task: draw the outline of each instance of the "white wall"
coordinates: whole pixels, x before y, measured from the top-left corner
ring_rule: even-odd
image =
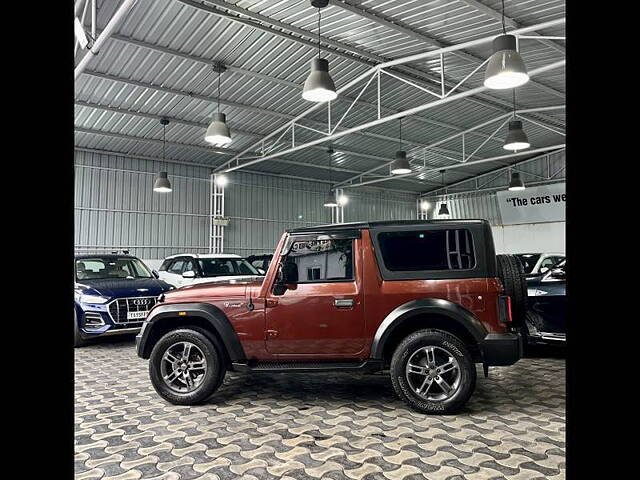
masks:
[[[538,252],[556,252],[565,253],[565,222],[549,222],[545,223],[524,224],[516,225],[492,225],[496,253],[515,253]]]

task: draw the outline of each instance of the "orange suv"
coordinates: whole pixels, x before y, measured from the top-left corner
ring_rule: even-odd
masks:
[[[395,392],[414,409],[427,413],[451,413],[465,404],[475,388],[477,363],[483,363],[485,376],[489,366],[512,365],[521,357],[522,345],[520,330],[525,314],[526,284],[521,263],[512,255],[495,255],[491,228],[486,220],[440,220],[432,221],[387,221],[328,225],[288,230],[283,234],[264,278],[192,285],[162,294],[149,314],[136,341],[137,355],[149,360],[152,385],[163,398],[174,404],[194,404],[210,398],[221,384],[227,370],[243,372],[389,371]]]

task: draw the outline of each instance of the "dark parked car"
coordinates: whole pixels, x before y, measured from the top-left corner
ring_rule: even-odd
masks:
[[[158,295],[171,289],[170,285],[156,278],[143,262],[134,256],[113,254],[88,254],[75,256],[74,346],[82,346],[88,339],[100,336],[134,333],[138,332],[148,312],[155,303]]]
[[[528,343],[532,344],[543,343],[552,343],[557,344],[565,342],[566,330],[566,259],[558,263],[545,273],[527,279],[528,292],[526,322]]]

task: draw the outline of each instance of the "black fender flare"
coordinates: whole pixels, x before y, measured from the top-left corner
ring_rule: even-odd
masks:
[[[138,356],[145,358],[149,358],[151,348],[147,347],[148,340],[153,332],[155,325],[158,325],[158,321],[165,318],[180,318],[199,317],[205,319],[212,330],[216,332],[222,342],[231,362],[237,362],[245,360],[245,354],[236,332],[225,314],[218,308],[213,305],[205,303],[186,303],[182,304],[173,304],[159,305],[154,308],[147,318],[144,324],[137,343],[137,350]]]
[[[395,330],[405,322],[419,315],[435,314],[445,316],[463,328],[475,339],[478,344],[485,338],[488,332],[479,320],[470,312],[456,303],[447,300],[434,298],[425,298],[410,301],[399,306],[387,315],[376,331],[371,348],[371,359],[382,359],[386,342]]]

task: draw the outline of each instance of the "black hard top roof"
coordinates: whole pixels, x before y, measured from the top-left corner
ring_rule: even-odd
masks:
[[[285,231],[288,233],[304,233],[332,231],[353,230],[366,229],[378,227],[409,226],[415,225],[415,226],[438,225],[445,224],[458,225],[481,224],[488,224],[488,221],[483,219],[444,219],[440,220],[401,220],[381,221],[359,222],[320,225],[308,227],[289,229]]]
[[[138,258],[132,255],[126,254],[114,254],[108,253],[110,254],[100,253],[95,253],[91,254],[75,254],[75,259],[98,258],[109,260],[114,260],[120,258],[131,258],[133,259]]]

